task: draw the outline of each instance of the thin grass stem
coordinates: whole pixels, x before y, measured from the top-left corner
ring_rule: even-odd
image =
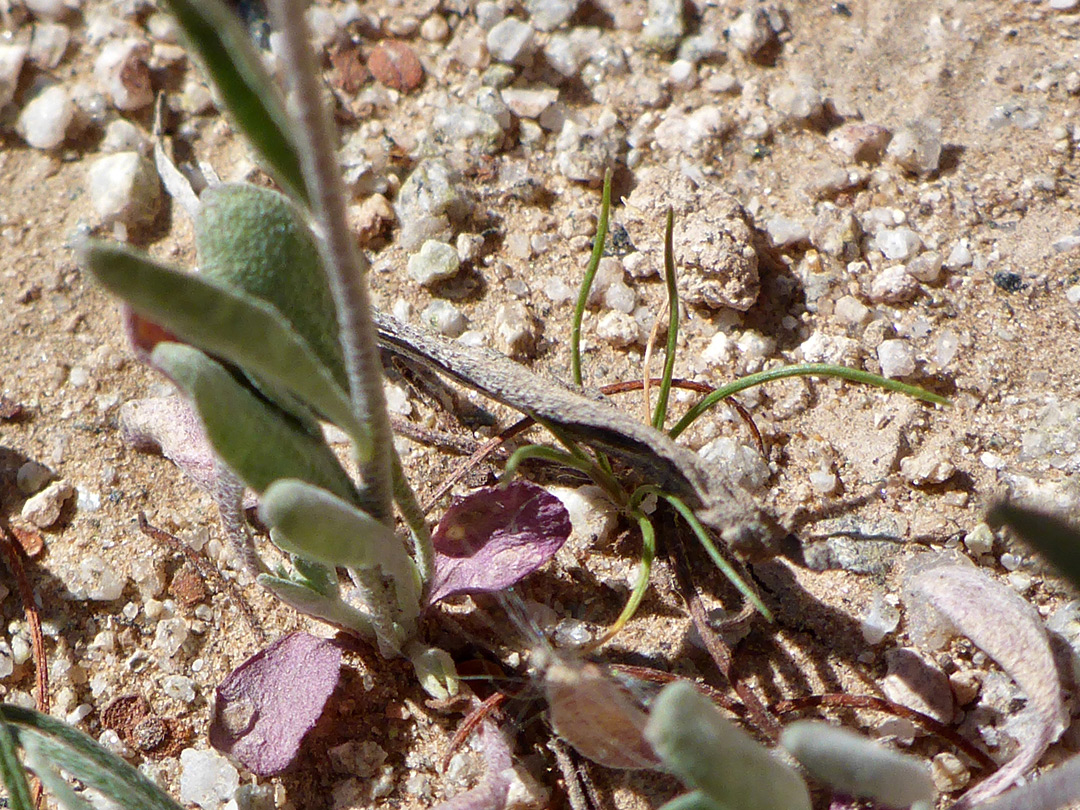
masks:
[[[611,193],[612,170],[608,168],[605,173],[602,196],[601,212],[594,241],[592,254],[583,279],[576,304],[573,318],[571,338],[571,369],[573,382],[579,386],[583,385],[580,348],[581,328],[588,297],[600,262],[602,258],[608,230]]]
[[[651,574],[652,565],[655,558],[656,546],[655,528],[650,518],[642,512],[635,510],[633,517],[637,520],[642,537],[642,554],[637,578],[630,597],[620,614],[599,639],[586,646],[585,653],[597,649],[611,640],[627,623],[635,614],[646,593]]]
[[[668,433],[674,439],[687,429],[695,420],[722,400],[738,392],[763,383],[785,378],[801,376],[814,376],[833,377],[874,386],[909,396],[930,403],[948,406],[952,403],[946,398],[918,387],[889,379],[867,372],[831,364],[802,364],[773,369],[746,376],[713,391],[690,409]]]
[[[619,506],[625,505],[627,498],[626,493],[614,478],[608,474],[595,462],[587,457],[583,458],[545,445],[534,445],[519,447],[507,461],[500,481],[505,484],[517,473],[517,469],[525,460],[538,459],[566,466],[581,472],[591,479]]]
[[[652,420],[653,427],[662,431],[666,418],[675,365],[679,318],[679,307],[673,245],[673,227],[674,217],[673,210],[669,207],[667,212],[664,255],[665,265],[665,277],[668,305],[668,330],[665,362],[657,401]]]

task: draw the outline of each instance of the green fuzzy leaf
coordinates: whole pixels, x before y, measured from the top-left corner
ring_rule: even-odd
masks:
[[[176,18],[189,48],[196,51],[238,128],[242,131],[277,181],[294,196],[306,202],[308,198],[302,172],[302,162],[290,132],[292,124],[280,92],[265,68],[248,35],[234,14],[219,0],[166,0],[167,5]]]
[[[917,802],[934,802],[936,791],[928,764],[920,759],[891,750],[857,733],[819,721],[802,720],[788,725],[782,733],[781,743],[807,770],[817,780],[844,794],[868,799],[888,807],[909,807]]]
[[[0,720],[18,728],[20,737],[33,736],[38,755],[115,801],[122,807],[143,810],[183,810],[169,796],[135,768],[107,750],[83,733],[56,719],[32,710],[3,704],[0,708]]]
[[[186,345],[166,342],[159,344],[152,353],[152,362],[173,380],[194,402],[211,443],[219,457],[250,487],[261,494],[276,480],[283,478],[299,478],[333,492],[342,498],[355,500],[357,495],[349,478],[325,442],[307,432],[287,414],[261,399],[233,376],[226,368],[198,350]]]
[[[405,651],[413,666],[422,687],[437,700],[444,700],[457,694],[460,688],[460,682],[453,659],[446,651],[414,642]]]
[[[765,808],[783,808],[787,810],[811,810],[809,791],[801,777],[791,768],[722,715],[708,699],[686,681],[678,681],[663,688],[655,700],[644,735],[666,766],[689,785],[705,793],[710,799],[728,810],[761,810]]]
[[[660,810],[727,810],[725,808],[711,800],[707,795],[699,791],[694,791],[689,793],[679,796],[661,806]],[[774,810],[771,808],[764,808],[761,810]]]
[[[328,596],[311,589],[307,585],[285,578],[261,573],[256,581],[282,601],[302,613],[352,631],[368,641],[375,641],[376,635],[369,617],[344,602],[336,596]]]
[[[33,810],[34,805],[24,769],[18,757],[17,746],[18,742],[13,729],[7,722],[0,721],[0,777],[8,792],[8,804],[14,810]]]
[[[1060,574],[1080,587],[1080,527],[1070,524],[1061,516],[1007,502],[1002,502],[994,506],[987,516],[987,523],[993,526],[1007,525],[1029,545],[1042,554]]]
[[[194,224],[199,267],[202,275],[242,290],[274,306],[309,345],[343,390],[348,390],[333,300],[314,235],[293,203],[277,192],[248,184],[224,184],[208,188],[200,198],[201,205]]]
[[[38,741],[28,734],[25,741],[26,749],[26,756],[28,767],[32,770],[55,800],[57,805],[65,810],[93,810],[92,805],[76,792],[68,782],[58,772],[52,765],[50,760]]]
[[[339,566],[358,570],[379,567],[385,576],[393,580],[397,603],[404,622],[411,622],[419,613],[420,582],[416,567],[393,529],[361,511],[345,500],[300,480],[278,480],[266,490],[259,507],[260,518],[271,528],[271,539],[283,550],[329,566]]]
[[[207,279],[153,262],[142,254],[113,243],[90,241],[83,249],[83,262],[106,289],[129,303],[141,315],[209,353],[221,357],[274,386],[287,390],[350,434],[362,459],[368,457],[370,441],[354,416],[349,398],[306,342],[271,304],[251,297],[217,281]]]
[[[327,596],[336,594],[338,585],[336,575],[331,569],[302,557],[294,555],[292,561],[298,581],[313,590]]]

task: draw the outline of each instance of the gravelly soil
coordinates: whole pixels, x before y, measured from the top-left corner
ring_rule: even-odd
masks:
[[[788,381],[742,396],[764,437],[770,476],[756,493],[790,524],[811,567],[783,558],[754,570],[778,619],[774,628],[758,624],[737,650],[738,669],[766,699],[833,691],[879,694],[887,649],[909,645],[902,628],[874,647],[858,629],[874,600],[897,595],[902,560],[916,552],[960,543],[994,498],[1011,491],[1076,511],[1080,372],[1077,249],[1076,121],[1079,17],[1035,2],[790,2],[775,64],[750,61],[720,38],[722,55],[698,65],[694,87],[670,83],[672,58],[646,52],[638,35],[644,4],[603,2],[579,10],[571,25],[600,25],[604,42],[625,53],[627,69],[594,84],[566,82],[558,100],[590,126],[607,110],[641,138],[616,178],[616,193],[628,197],[647,171],[659,166],[704,180],[704,195],[731,194],[753,223],[762,291],[747,312],[691,306],[684,313],[676,375],[716,383],[779,360],[794,361],[813,335],[850,364],[878,372],[881,341],[905,339],[918,361],[907,380],[952,397],[953,408],[935,408],[844,383]],[[101,225],[86,192],[86,169],[102,150],[100,120],[53,152],[30,149],[14,134],[13,117],[41,79],[95,86],[87,24],[104,13],[145,34],[148,10],[124,17],[132,3],[90,3],[65,19],[73,42],[55,70],[26,67],[0,135],[0,312],[0,393],[25,409],[21,418],[0,422],[0,504],[9,519],[24,505],[14,473],[32,459],[79,488],[79,503],[44,533],[45,549],[29,568],[46,628],[55,710],[63,717],[85,702],[93,708],[79,726],[98,737],[101,709],[118,694],[140,693],[159,714],[191,723],[194,747],[204,747],[209,698],[220,678],[259,648],[234,606],[214,584],[200,616],[148,581],[172,582],[183,560],[138,532],[135,516],[219,552],[212,502],[166,461],[126,448],[116,427],[119,404],[166,390],[163,381],[129,357],[116,308],[75,263],[73,235]],[[380,306],[418,314],[436,297],[452,300],[484,340],[498,345],[497,312],[506,305],[525,306],[534,331],[519,358],[547,373],[566,378],[571,303],[545,294],[555,278],[577,288],[600,203],[596,185],[571,181],[557,171],[556,135],[529,123],[494,156],[442,145],[476,206],[458,230],[485,234],[482,257],[433,293],[410,280],[396,230],[373,247],[373,287]],[[355,659],[342,693],[296,772],[281,778],[278,798],[299,807],[429,806],[468,785],[480,766],[469,757],[456,779],[437,771],[459,716],[432,711],[401,664]],[[403,34],[428,71],[420,90],[400,96],[366,84],[361,100],[341,104],[343,129],[392,146],[391,190],[408,171],[433,112],[476,94],[488,61],[469,50],[476,14],[459,3],[365,4],[375,23],[441,13],[455,30],[448,45]],[[826,202],[854,215],[868,232],[890,210],[945,259],[965,239],[972,258],[894,304],[872,301],[872,281],[890,265],[867,235],[832,256],[806,240],[772,247],[765,232],[773,216],[812,226]],[[601,548],[577,536],[527,594],[557,612],[600,627],[616,616],[635,562],[637,538],[627,532]],[[606,656],[716,679],[705,655],[691,642],[685,612],[662,570],[654,591]],[[854,164],[828,144],[840,123],[860,119],[895,132],[912,120],[940,119],[944,147],[938,171],[912,175],[887,157]],[[176,144],[231,180],[252,171],[242,143],[219,114],[171,116]],[[1045,616],[1072,596],[1023,551],[1000,539],[978,562],[1020,590]],[[369,782],[334,772],[317,752],[347,739],[373,740],[386,751],[394,785],[388,797],[372,799]],[[586,317],[588,384],[640,378],[643,345],[618,348],[595,336],[604,307]],[[191,225],[175,204],[130,240],[169,262],[193,263]],[[656,806],[678,788],[666,780],[593,770],[606,800],[620,807]],[[423,494],[452,470],[461,458],[404,441],[405,460]],[[653,125],[714,105],[717,131],[703,142],[649,137]],[[269,638],[310,624],[247,583],[244,591]],[[808,122],[785,113],[776,89],[810,85],[829,103],[824,114]],[[173,658],[155,640],[162,601],[190,624],[191,638]],[[686,434],[695,449],[723,435],[751,444],[739,421],[719,412]],[[121,598],[103,603],[78,597],[97,566],[129,579]],[[960,643],[932,658],[945,673],[993,669],[972,646]],[[194,67],[152,60],[154,87],[176,101]],[[944,481],[916,486],[899,466],[905,457],[956,468]],[[659,278],[627,279],[642,308],[662,319],[665,294]],[[463,431],[453,418],[411,391],[410,417],[431,427]],[[742,8],[723,3],[694,10],[697,31],[725,29]],[[8,641],[27,633],[16,588],[9,579],[3,609]],[[34,681],[29,661],[0,683],[5,700],[26,700]],[[523,744],[521,759],[557,797],[559,780],[545,757]],[[173,673],[192,678],[197,697],[187,704],[163,689]],[[540,63],[518,71],[517,86],[538,87],[554,80]],[[175,793],[180,761],[167,757],[153,765]],[[845,321],[844,295],[869,306],[866,322]],[[16,7],[9,36],[27,37],[33,21]],[[913,750],[929,758],[948,747],[936,739],[919,738]],[[681,234],[676,221],[676,257],[707,235]],[[151,110],[124,114],[149,134]],[[540,721],[517,713],[510,720],[535,733]],[[883,717],[869,714],[847,722],[877,729]],[[709,606],[723,587],[703,573]],[[660,207],[640,215],[660,233]],[[1047,762],[1074,748],[1069,734]],[[635,245],[656,238],[630,228]],[[627,393],[626,408],[638,414],[642,403]],[[361,42],[365,53],[375,41],[367,25]],[[536,185],[522,195],[523,175]]]

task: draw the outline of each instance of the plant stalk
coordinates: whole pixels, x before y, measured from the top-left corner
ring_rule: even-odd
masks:
[[[334,299],[352,405],[358,421],[370,431],[371,455],[357,458],[364,489],[365,509],[374,517],[392,527],[392,435],[382,385],[383,376],[366,277],[370,265],[356,247],[346,221],[345,199],[337,159],[336,139],[326,106],[315,57],[309,44],[309,31],[303,14],[307,4],[301,0],[271,0],[271,12],[282,41],[281,57],[291,93],[291,104],[298,120],[297,137],[314,217],[320,232],[325,267]]]

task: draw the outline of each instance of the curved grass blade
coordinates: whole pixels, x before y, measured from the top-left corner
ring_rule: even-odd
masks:
[[[664,253],[665,267],[665,279],[669,319],[665,363],[658,398],[652,420],[652,426],[661,431],[666,419],[676,356],[679,319],[679,306],[673,246],[673,229],[674,217],[673,210],[669,207],[667,212]]]
[[[272,529],[271,539],[284,550],[329,566],[359,569],[380,567],[386,577],[393,581],[397,605],[405,621],[413,621],[419,613],[420,579],[416,568],[393,529],[358,509],[346,500],[301,480],[277,480],[265,491],[259,510],[260,516]]]
[[[889,379],[867,372],[830,364],[803,364],[778,368],[746,376],[713,391],[690,409],[669,432],[670,438],[675,438],[687,429],[697,418],[727,397],[751,387],[779,379],[800,376],[816,376],[833,377],[874,386],[909,396],[930,403],[947,406],[951,404],[948,399],[921,388]]]
[[[290,133],[292,124],[280,92],[265,69],[246,32],[233,13],[219,0],[165,0],[177,20],[188,46],[198,53],[207,72],[212,79],[234,120],[277,181],[294,197],[305,203],[309,201],[298,152]]]
[[[344,499],[356,501],[358,497],[351,481],[330,449],[323,441],[302,430],[283,412],[262,400],[234,378],[224,366],[212,360],[197,349],[182,344],[162,343],[153,350],[152,361],[194,401],[211,443],[219,457],[252,489],[261,494],[275,481],[282,478],[298,478],[328,490]]]
[[[593,251],[583,279],[573,315],[571,339],[571,369],[573,382],[579,386],[583,386],[580,346],[582,322],[587,301],[604,250],[608,229],[610,211],[612,170],[608,168],[605,173],[602,196],[601,211],[594,240]]]
[[[638,512],[636,516],[641,533],[643,545],[638,576],[629,599],[620,614],[599,639],[586,645],[585,652],[597,649],[611,640],[635,614],[647,590],[656,550],[655,530],[651,520],[645,514]]]
[[[18,757],[16,736],[11,726],[5,720],[0,720],[0,776],[8,792],[8,806],[14,810],[34,810],[34,803],[32,799],[24,768]]]
[[[17,728],[20,736],[32,735],[42,756],[56,766],[70,773],[81,781],[113,799],[126,808],[139,808],[143,810],[183,810],[180,806],[138,770],[101,746],[83,733],[56,719],[32,710],[3,704],[0,708],[0,720]]]
[[[652,487],[647,486],[640,489],[651,491],[670,503],[690,526],[698,539],[714,563],[743,596],[769,621],[774,621],[770,610],[766,607],[759,597],[720,554],[704,527],[693,512],[680,498]]]
[[[587,475],[617,504],[625,502],[625,493],[615,479],[596,463],[587,457],[561,451],[546,445],[527,445],[517,449],[506,462],[501,482],[508,482],[516,473],[518,468],[524,461],[535,458],[569,467]]]
[[[1043,555],[1057,571],[1076,585],[1080,585],[1080,529],[1057,515],[1007,502],[1002,502],[991,508],[985,521],[992,526],[1007,525],[1029,545]]]
[[[292,393],[350,434],[356,444],[357,455],[365,459],[370,453],[370,440],[353,413],[349,398],[306,343],[274,307],[223,284],[153,262],[137,252],[112,243],[91,241],[84,247],[82,262],[109,291],[128,302],[139,314],[207,352],[222,357],[262,379]]]

